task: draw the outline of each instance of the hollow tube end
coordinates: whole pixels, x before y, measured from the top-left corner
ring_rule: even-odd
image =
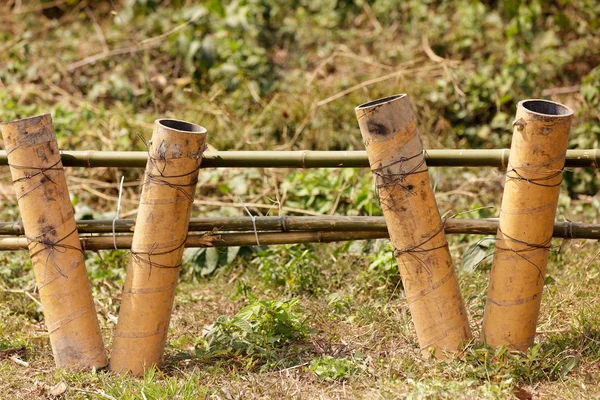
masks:
[[[4,122],[0,122],[0,132],[5,127],[14,127],[18,126],[22,124],[26,124],[26,126],[33,126],[38,124],[44,119],[49,119],[50,122],[52,122],[52,117],[50,113],[43,113],[45,114],[34,115],[36,116],[27,117],[11,121]]]
[[[519,102],[517,107],[524,109],[526,112],[546,117],[569,117],[573,115],[573,110],[569,107],[560,103],[554,102],[549,100],[539,99],[527,99]]]
[[[175,119],[165,118],[162,118],[155,120],[155,125],[160,128],[165,129],[172,131],[184,133],[207,134],[207,129],[197,124],[192,123],[185,121]]]
[[[405,98],[409,97],[408,96],[407,94],[396,94],[398,95],[394,95],[385,97],[365,103],[360,105],[355,108],[356,111],[369,109],[374,107],[379,106],[390,103]]]

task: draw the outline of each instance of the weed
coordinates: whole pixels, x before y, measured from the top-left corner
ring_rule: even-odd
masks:
[[[310,362],[308,369],[313,372],[321,379],[329,381],[338,380],[343,380],[347,379],[351,376],[366,372],[367,366],[360,353],[357,353],[349,357],[337,358],[327,355],[322,356],[314,359]]]
[[[319,259],[314,252],[312,246],[308,245],[301,246],[293,245],[286,245],[267,249],[257,254],[257,258],[253,262],[259,264],[258,270],[262,280],[267,286],[274,287],[283,287],[290,293],[294,294],[305,293],[314,294],[320,290],[321,267],[319,264]]]
[[[372,294],[380,293],[384,296],[390,297],[390,295],[399,296],[403,293],[403,288],[401,278],[399,272],[397,263],[392,246],[389,242],[384,242],[386,244],[375,246],[376,252],[367,256],[371,261],[367,270],[360,273],[360,278],[366,285]]]
[[[220,358],[240,363],[250,368],[257,364],[274,364],[281,360],[281,356],[287,346],[293,343],[297,343],[306,338],[309,332],[305,324],[303,312],[298,299],[292,299],[283,301],[275,300],[259,300],[251,295],[249,304],[232,317],[224,316],[218,317],[216,321],[205,329],[204,336],[201,341],[202,346],[197,348],[196,356],[202,359]]]

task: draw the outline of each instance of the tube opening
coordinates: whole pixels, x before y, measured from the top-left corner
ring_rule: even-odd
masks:
[[[374,106],[383,104],[388,103],[393,101],[408,96],[405,94],[400,94],[398,95],[397,95],[386,97],[366,103],[363,104],[358,106],[357,109],[362,109],[369,108]]]
[[[545,100],[527,100],[522,102],[522,106],[527,110],[536,113],[551,116],[563,116],[572,114],[572,110],[569,108],[561,104]]]
[[[11,121],[1,122],[0,121],[0,126],[15,124],[23,122],[32,123],[37,123],[43,118],[47,116],[51,118],[52,118],[50,113],[44,113],[46,114],[35,115],[37,116],[26,117]]]
[[[172,119],[160,119],[156,122],[162,126],[169,129],[176,130],[181,132],[198,133],[206,133],[206,129],[202,126],[184,121]]]

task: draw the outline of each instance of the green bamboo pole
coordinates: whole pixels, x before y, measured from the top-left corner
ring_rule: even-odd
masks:
[[[324,243],[357,240],[365,240],[390,238],[386,229],[367,231],[319,231],[279,232],[265,232],[258,231],[258,237],[261,245],[271,245],[313,243]],[[248,246],[256,245],[256,236],[253,232],[227,233],[189,234],[185,244],[185,248]],[[445,234],[476,234],[493,235],[497,230],[498,220],[446,220]],[[554,231],[554,237],[563,238],[592,239],[596,240],[600,239],[600,225],[560,222],[555,224]],[[114,249],[113,235],[93,236],[82,235],[80,238],[83,249],[93,251]],[[0,237],[0,251],[17,250],[27,249],[27,240],[24,236],[10,237]],[[130,249],[133,235],[119,235],[115,237],[117,249]]]
[[[365,151],[226,151],[212,152],[208,151],[203,154],[202,168],[231,167],[280,168],[368,168],[368,161]],[[510,152],[509,149],[495,149],[487,150],[473,149],[463,150],[441,149],[425,150],[425,158],[428,166],[441,167],[491,167],[506,168]],[[64,166],[77,167],[100,167],[141,168],[145,167],[147,160],[147,152],[139,151],[61,151]],[[566,168],[585,167],[597,168],[600,163],[600,149],[578,149],[567,151],[566,162]],[[0,153],[0,165],[7,165],[7,158],[6,153],[3,149]]]
[[[293,216],[281,217],[255,217],[256,227],[258,232],[301,232],[314,231],[337,232],[372,232],[387,233],[387,227],[383,217],[349,216],[329,216],[315,217]],[[206,232],[216,230],[223,232],[250,231],[254,230],[251,218],[247,217],[217,217],[215,218],[191,218],[189,226],[189,232]],[[445,219],[445,234],[470,234],[491,235],[496,233],[498,225],[498,219]],[[558,238],[600,240],[600,224],[591,224],[572,222],[555,222],[554,227],[553,237]],[[99,234],[112,232],[112,220],[78,220],[77,225],[79,234]],[[0,235],[20,236],[24,234],[22,224],[18,222],[1,222],[0,227]],[[115,221],[115,233],[121,233],[132,232],[136,221],[129,219],[120,219]]]

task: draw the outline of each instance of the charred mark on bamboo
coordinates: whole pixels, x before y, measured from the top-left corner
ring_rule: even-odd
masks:
[[[370,134],[381,136],[386,136],[389,132],[387,128],[384,124],[373,122],[375,121],[368,121],[367,124],[367,128]]]

